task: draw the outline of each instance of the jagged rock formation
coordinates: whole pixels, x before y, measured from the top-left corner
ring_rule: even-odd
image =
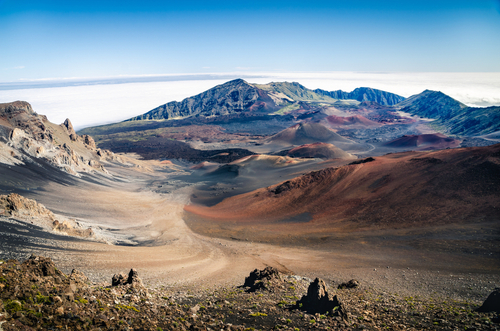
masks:
[[[69,119],[59,126],[49,122],[45,116],[36,114],[29,103],[22,101],[17,101],[10,103],[0,104],[0,163],[12,165],[20,165],[26,162],[34,162],[38,159],[44,159],[54,166],[72,175],[79,176],[79,172],[96,172],[108,174],[101,161],[117,158],[111,153],[97,148],[93,139],[87,135],[77,136]]]
[[[322,279],[316,278],[309,286],[307,291],[307,295],[303,296],[297,303],[297,307],[312,314],[319,313],[321,314],[328,313],[331,315],[336,315],[345,316],[345,310],[339,300],[337,296],[330,297],[326,287],[325,283]]]
[[[127,277],[124,273],[122,273],[113,275],[112,280],[112,286],[129,286],[133,288],[144,288],[144,286],[141,279],[139,278],[138,273],[136,269],[131,269]]]
[[[362,88],[357,88],[351,92],[345,92],[341,90],[331,91],[331,92],[320,89],[313,90],[319,95],[331,97],[329,98],[344,100],[349,99],[356,100],[361,102],[366,101],[370,101],[375,102],[381,105],[387,105],[391,106],[401,102],[406,99],[405,98],[396,94],[376,89],[365,87],[360,87]]]

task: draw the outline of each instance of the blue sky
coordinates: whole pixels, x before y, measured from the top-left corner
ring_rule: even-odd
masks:
[[[0,82],[28,79],[190,73],[323,71],[418,72],[500,72],[500,1],[485,0],[463,1],[368,1],[356,0],[346,1],[150,1],[38,1],[0,0]]]

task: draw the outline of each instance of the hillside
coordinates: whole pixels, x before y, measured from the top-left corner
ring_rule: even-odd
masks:
[[[421,135],[406,135],[402,137],[388,142],[384,144],[384,146],[407,149],[416,150],[433,150],[451,148],[457,148],[460,144],[460,140],[449,138],[444,135],[440,134],[425,134]]]
[[[300,123],[284,130],[273,136],[268,139],[269,142],[296,145],[301,145],[322,142],[326,143],[331,142],[338,142],[349,143],[349,140],[339,135],[335,132],[318,123]]]
[[[252,85],[241,79],[237,79],[215,87],[195,96],[187,98],[180,102],[173,101],[158,107],[142,115],[129,119],[132,120],[143,120],[166,119],[179,118],[196,115],[211,116],[231,114],[235,112],[252,111],[257,111],[270,112],[276,108],[274,101]]]
[[[0,104],[0,164],[13,165],[26,165],[37,164],[41,167],[46,163],[75,176],[80,176],[80,172],[96,172],[107,173],[101,162],[109,158],[114,158],[113,154],[97,148],[93,139],[87,135],[77,135],[69,119],[60,125],[49,122],[47,117],[36,113],[28,102],[20,101],[16,102]]]
[[[427,90],[419,94],[411,97],[396,105],[401,111],[422,117],[432,119],[448,133],[461,136],[473,136],[489,134],[500,130],[500,107],[491,107],[483,108],[469,107],[450,97],[441,92]]]
[[[346,152],[332,144],[324,143],[313,143],[299,146],[292,149],[287,152],[288,156],[296,158],[311,158],[334,159],[338,158],[345,159],[356,159],[356,157]]]
[[[477,220],[494,220],[498,217],[497,208],[500,191],[500,144],[486,147],[454,149],[431,152],[411,152],[387,155],[353,162],[349,165],[338,168],[327,168],[300,176],[282,183],[227,199],[212,207],[189,205],[184,209],[211,222],[211,233],[224,236],[242,226],[246,228],[245,235],[256,240],[270,239],[273,233],[300,235],[307,233],[323,234],[380,229],[419,228],[454,223],[473,222]],[[263,232],[253,231],[248,227],[258,225],[258,229],[268,229]],[[291,221],[295,226],[289,227]]]

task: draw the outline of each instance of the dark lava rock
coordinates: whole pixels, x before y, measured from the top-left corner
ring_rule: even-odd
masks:
[[[500,314],[500,288],[496,288],[488,297],[484,302],[482,306],[477,309],[478,312],[495,312]]]
[[[125,285],[127,284],[127,280],[126,275],[125,275],[122,273],[118,274],[113,275],[112,280],[112,286],[116,286]]]
[[[353,279],[350,280],[350,281],[343,283],[341,283],[338,287],[338,289],[350,289],[359,287],[359,282],[357,280]]]
[[[55,266],[55,265],[51,259],[39,256],[31,255],[29,259],[26,260],[23,264],[24,268],[31,271],[35,275],[40,277],[55,276],[61,276],[62,274]]]
[[[354,161],[348,164],[350,165],[361,164],[371,162],[376,160],[372,157],[370,157],[363,159]]]
[[[281,273],[276,269],[272,267],[266,267],[265,269],[261,270],[256,269],[251,272],[249,276],[245,278],[245,284],[241,287],[248,287],[247,292],[254,292],[261,289],[266,290],[272,290],[271,284],[277,281],[282,283]]]
[[[328,313],[332,315],[342,316],[343,318],[346,314],[344,309],[336,295],[331,300],[327,291],[325,282],[322,279],[316,278],[308,287],[307,295],[303,296],[300,301],[297,302],[296,308],[298,308],[312,314],[319,313],[321,314]]]
[[[112,286],[121,286],[130,285],[131,287],[138,288],[142,288],[144,287],[141,279],[139,278],[138,273],[136,269],[131,269],[129,273],[128,278],[124,273],[116,274],[112,277]]]

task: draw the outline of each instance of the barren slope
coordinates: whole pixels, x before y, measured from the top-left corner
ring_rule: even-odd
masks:
[[[328,168],[307,174],[279,184],[227,199],[211,208],[193,205],[186,206],[185,211],[211,221],[211,234],[219,231],[221,235],[230,229],[244,226],[255,238],[272,236],[269,232],[276,231],[276,236],[286,237],[287,234],[304,235],[308,233],[347,232],[371,229],[413,228],[485,220],[498,221],[498,205],[500,201],[500,144],[488,147],[456,149],[431,152],[411,152],[387,155],[364,163],[359,162],[339,168]],[[298,222],[291,225],[290,221]],[[260,231],[265,228],[270,231]]]

